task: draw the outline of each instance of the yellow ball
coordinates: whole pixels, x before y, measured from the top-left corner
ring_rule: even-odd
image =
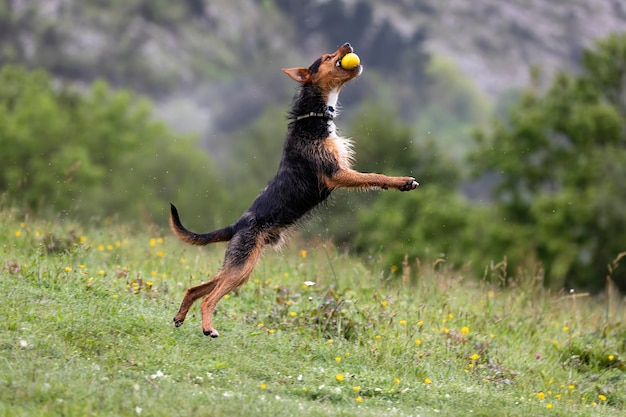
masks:
[[[341,62],[341,66],[344,68],[348,69],[352,69],[360,65],[360,58],[354,53],[348,53],[342,58]]]

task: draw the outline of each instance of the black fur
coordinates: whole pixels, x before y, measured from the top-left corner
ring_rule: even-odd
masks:
[[[329,135],[328,117],[311,117],[295,120],[297,116],[311,112],[326,113],[326,106],[319,87],[309,84],[303,84],[297,93],[289,116],[292,120],[289,124],[280,164],[276,175],[254,201],[247,212],[254,217],[260,227],[283,226],[291,226],[330,195],[331,191],[320,181],[321,173],[329,175],[339,169],[334,159],[324,147],[324,141]]]
[[[242,232],[253,230],[266,233],[266,244],[275,244],[281,242],[281,232],[295,224],[313,208],[327,199],[331,192],[320,179],[322,175],[330,176],[339,169],[334,158],[324,146],[324,141],[329,135],[329,117],[312,117],[296,120],[297,116],[313,112],[326,114],[327,107],[319,87],[309,84],[303,84],[299,89],[294,98],[292,109],[289,114],[290,121],[278,171],[275,176],[255,199],[250,207],[235,223],[210,233],[198,234],[188,231],[181,223],[176,209],[172,204],[171,209],[172,226],[184,236],[187,242],[197,245],[229,240]]]
[[[303,131],[309,134],[318,135],[317,131],[313,132],[309,132],[308,127],[317,127],[325,132],[328,132],[327,126],[324,122],[331,118],[330,114],[328,113],[329,109],[324,100],[320,86],[310,84],[302,84],[299,88],[294,98],[291,110],[288,115],[289,119],[295,120],[299,116],[308,114],[312,112],[325,114],[325,117],[313,117],[298,120],[303,121],[314,122],[300,125],[299,131]],[[290,124],[289,128],[290,130],[294,127]]]
[[[309,70],[311,74],[314,74],[318,72],[322,61],[322,59],[320,56],[309,68]]]
[[[173,204],[170,204],[171,208],[171,214],[170,218],[173,227],[181,232],[185,237],[185,241],[194,245],[206,245],[210,243],[229,241],[234,236],[234,229],[232,225],[217,230],[209,233],[199,234],[187,230],[181,223],[177,209]]]

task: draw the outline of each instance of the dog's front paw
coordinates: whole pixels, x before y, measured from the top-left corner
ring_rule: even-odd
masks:
[[[185,319],[180,319],[176,317],[173,318],[173,323],[174,327],[179,327],[183,324],[184,320]]]
[[[419,183],[415,181],[415,178],[410,177],[406,179],[405,179],[403,184],[398,188],[401,191],[409,191],[414,189],[418,187]]]

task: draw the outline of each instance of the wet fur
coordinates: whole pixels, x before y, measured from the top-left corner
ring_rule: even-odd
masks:
[[[235,223],[212,232],[200,234],[189,231],[181,223],[177,209],[171,205],[170,223],[172,230],[181,240],[194,245],[205,245],[211,243],[228,241],[222,267],[212,279],[187,289],[173,323],[177,327],[182,325],[191,306],[198,299],[204,297],[201,305],[203,333],[215,338],[220,334],[213,328],[212,319],[213,310],[223,296],[246,282],[260,258],[264,247],[282,244],[298,222],[315,207],[327,199],[334,189],[342,187],[366,189],[377,188],[395,188],[402,191],[408,191],[418,187],[413,177],[390,177],[380,174],[364,174],[352,170],[352,142],[337,135],[333,119],[336,114],[334,101],[343,85],[361,73],[361,66],[351,70],[341,68],[337,64],[346,53],[353,51],[349,44],[345,44],[333,53],[323,55],[308,68],[295,68],[283,69],[291,78],[300,83],[289,114],[290,121],[284,145],[282,158],[276,175]]]

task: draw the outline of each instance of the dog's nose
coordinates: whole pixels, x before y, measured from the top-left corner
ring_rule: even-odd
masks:
[[[346,42],[343,46],[343,48],[346,48],[350,51],[348,52],[353,52],[353,48],[349,42]]]

